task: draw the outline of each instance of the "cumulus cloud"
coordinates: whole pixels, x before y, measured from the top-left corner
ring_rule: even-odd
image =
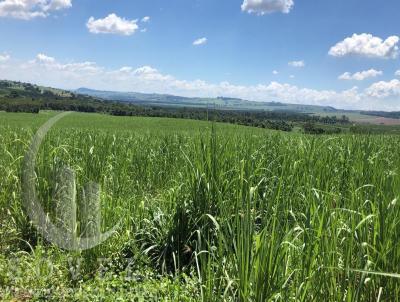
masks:
[[[71,0],[53,0],[48,2],[47,6],[45,6],[45,10],[50,11],[55,10],[59,10],[67,8],[70,8],[72,5]]]
[[[10,55],[6,54],[0,54],[0,63],[8,61],[10,59]]]
[[[370,70],[358,72],[351,74],[350,72],[346,72],[339,76],[338,79],[343,80],[353,80],[362,81],[368,78],[373,78],[382,75],[383,73],[382,71],[378,71],[374,69],[370,69]]]
[[[279,73],[277,70],[273,70],[272,72],[274,75],[278,75]]]
[[[288,63],[289,66],[299,68],[305,67],[305,62],[301,60],[302,61],[292,61]]]
[[[366,94],[371,97],[381,99],[391,97],[399,97],[400,95],[400,81],[396,79],[387,82],[383,81],[381,81],[373,84],[368,88],[366,90]]]
[[[245,11],[249,13],[254,13],[259,15],[263,15],[276,12],[289,13],[294,5],[294,0],[244,0],[241,6],[242,11]]]
[[[62,63],[58,62],[55,58],[42,53],[39,53],[35,59],[28,62],[20,64],[20,69],[28,73],[32,71],[36,74],[45,73],[41,77],[47,78],[52,76],[56,77],[63,76],[69,77],[80,78],[86,76],[92,76],[100,73],[103,69],[93,62],[78,62]],[[49,75],[47,73],[50,71]]]
[[[171,80],[174,78],[173,77],[169,75],[165,75],[161,74],[158,70],[150,66],[144,66],[138,68],[134,70],[132,74],[137,77],[144,80],[153,81],[166,81]]]
[[[208,38],[204,37],[202,38],[196,39],[193,43],[194,46],[197,46],[206,44],[208,40],[206,39]]]
[[[361,56],[373,58],[380,58],[393,59],[398,57],[399,49],[398,45],[399,41],[399,36],[391,36],[384,40],[378,37],[376,37],[370,34],[362,33],[364,34],[353,34],[353,36],[349,37],[338,43],[329,50],[329,55],[337,57],[342,57],[352,55],[357,56]]]
[[[41,63],[45,63],[45,64],[49,63],[53,63],[55,62],[55,58],[48,56],[44,54],[41,53],[36,56],[35,62]]]
[[[400,78],[400,70],[398,70],[395,72],[395,76],[399,76]]]
[[[119,70],[119,72],[124,73],[128,73],[132,72],[133,68],[128,66],[123,66],[125,67],[121,67]]]
[[[161,93],[193,97],[214,97],[221,96],[233,97],[256,101],[277,101],[289,103],[300,104],[328,105],[346,109],[366,109],[399,110],[400,80],[395,80],[375,83],[366,89],[362,91],[357,87],[341,91],[305,88],[286,83],[280,83],[276,81],[251,85],[242,85],[225,82],[214,83],[201,80],[182,80],[161,71],[151,66],[141,66],[137,67],[125,66],[111,70],[89,61],[79,62],[62,62],[51,56],[42,53],[37,55],[35,59],[26,62],[15,59],[11,62],[5,62],[0,65],[0,78],[30,82],[42,85],[67,89],[75,89],[79,87],[88,87],[102,90],[135,91],[147,93]]]
[[[146,16],[142,18],[141,21],[142,22],[144,22],[145,23],[150,21],[150,17],[148,16]]]
[[[52,12],[64,9],[71,8],[72,4],[71,0],[4,0],[0,2],[0,17],[7,17],[19,19],[28,20],[39,17],[46,17]]]
[[[139,27],[137,24],[137,20],[128,20],[120,17],[113,13],[102,19],[95,19],[91,16],[86,25],[90,32],[96,34],[113,34],[129,36],[135,33]]]

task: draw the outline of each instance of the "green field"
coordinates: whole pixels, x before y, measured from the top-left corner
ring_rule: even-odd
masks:
[[[54,220],[55,207],[53,196],[58,187],[57,173],[66,165],[76,172],[77,200],[82,203],[82,189],[90,180],[101,184],[102,232],[121,222],[110,239],[91,250],[80,252],[67,252],[46,241],[30,222],[22,206],[21,172],[23,159],[35,131],[56,113],[24,114],[0,113],[0,300],[7,301],[400,301],[400,291],[400,217],[399,200],[400,194],[400,137],[396,135],[358,135],[316,136],[189,120],[128,117],[73,113],[62,120],[49,132],[41,146],[36,165],[36,191],[49,219]]]
[[[99,130],[111,133],[129,132],[139,134],[151,133],[152,134],[168,134],[201,133],[212,128],[209,122],[186,119],[153,118],[143,117],[117,117],[109,115],[97,114],[73,113],[54,126],[57,128],[83,130]],[[0,111],[0,126],[21,129],[21,128],[35,130],[43,124],[50,118],[58,114],[53,111],[42,111],[38,114],[20,113],[12,114]],[[222,130],[232,133],[245,131],[247,133],[265,133],[265,130],[252,127],[245,127],[223,123],[217,123],[217,127]]]

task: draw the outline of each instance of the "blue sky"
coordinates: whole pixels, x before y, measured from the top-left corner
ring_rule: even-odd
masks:
[[[0,0],[0,78],[24,81],[70,89],[84,86],[99,89],[167,93],[189,96],[229,96],[261,101],[276,101],[328,105],[345,108],[400,110],[400,65],[399,52],[400,20],[399,16],[400,4],[398,0],[353,0],[320,1],[300,0],[133,0]]]

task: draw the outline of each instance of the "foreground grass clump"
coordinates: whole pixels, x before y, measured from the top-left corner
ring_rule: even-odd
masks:
[[[112,238],[100,246],[80,254],[65,252],[44,241],[30,224],[21,206],[20,168],[22,160],[32,135],[44,116],[14,115],[0,125],[0,209],[0,297],[22,299],[23,294],[33,299],[100,301],[106,300],[235,301],[396,301],[400,295],[400,281],[397,274],[400,264],[400,215],[398,198],[400,193],[400,154],[398,150],[400,139],[396,136],[309,136],[271,132],[249,128],[180,120],[121,118],[75,114],[60,122],[46,138],[37,161],[37,193],[51,217],[56,170],[67,165],[75,170],[79,197],[85,184],[93,180],[101,185],[102,229],[106,230],[122,219],[121,226]]]

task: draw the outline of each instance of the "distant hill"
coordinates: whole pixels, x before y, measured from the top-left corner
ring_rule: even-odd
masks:
[[[163,94],[149,94],[133,92],[126,92],[104,91],[96,90],[85,88],[80,88],[74,91],[74,92],[104,99],[105,100],[119,101],[143,105],[169,106],[176,107],[200,107],[198,108],[215,107],[218,109],[237,110],[256,110],[279,111],[287,111],[303,113],[319,113],[321,114],[344,113],[344,110],[340,110],[327,106],[302,105],[296,104],[286,104],[279,102],[258,102],[245,100],[237,98],[224,97],[210,98],[193,98],[178,96]]]
[[[47,95],[51,95],[54,97],[70,97],[75,94],[70,91],[47,87],[35,85],[33,84],[20,82],[4,80],[0,80],[0,98],[6,98],[4,97],[15,98],[41,98]]]
[[[111,107],[105,101],[91,96],[78,94],[70,91],[48,87],[40,86],[28,83],[4,80],[0,80],[0,110],[12,112],[31,112],[36,113],[40,110],[48,109],[55,110],[64,110],[90,112],[94,112],[99,110],[106,106]]]

